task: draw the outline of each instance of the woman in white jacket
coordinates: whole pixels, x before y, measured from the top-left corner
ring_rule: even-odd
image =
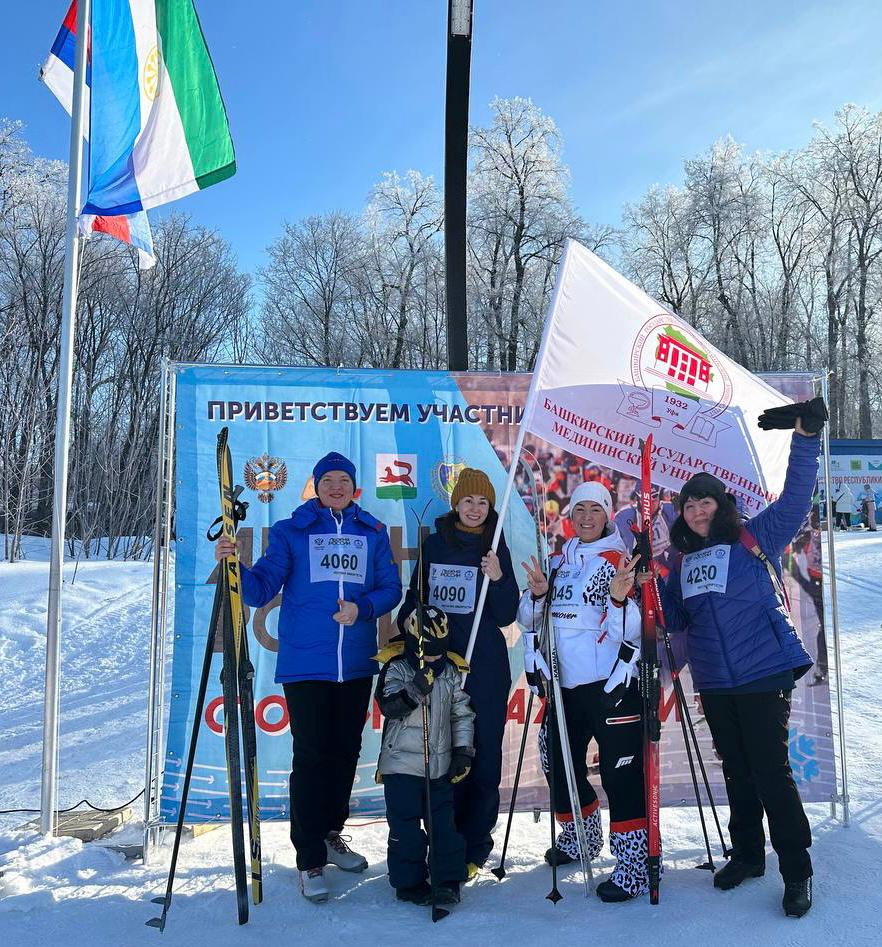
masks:
[[[601,781],[610,805],[610,849],[617,861],[612,876],[598,886],[597,892],[603,901],[625,901],[648,891],[646,818],[642,754],[641,702],[634,676],[640,653],[640,612],[631,597],[637,556],[630,558],[612,520],[612,500],[608,489],[598,482],[582,483],[572,494],[569,515],[576,534],[550,562],[551,575],[546,577],[535,559],[526,568],[529,588],[522,596],[518,617],[524,627],[525,661],[528,682],[535,693],[550,673],[536,642],[547,602],[556,640],[563,705],[580,809],[573,814],[565,778],[559,738],[553,721],[540,732],[540,754],[547,774],[547,753],[552,753],[556,773],[554,807],[561,830],[554,846],[545,854],[548,863],[566,864],[579,857],[575,818],[584,819],[590,859],[597,857],[603,844],[599,800],[587,777],[587,747],[592,737],[598,742]]]
[[[851,516],[855,509],[855,499],[849,486],[844,482],[839,485],[833,499],[835,505],[836,519],[836,524],[840,529],[845,530],[849,529],[851,522]]]

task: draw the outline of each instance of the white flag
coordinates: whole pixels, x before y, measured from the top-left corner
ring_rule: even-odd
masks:
[[[788,399],[709,344],[698,332],[578,243],[569,240],[565,248],[522,422],[524,430],[574,454],[639,478],[639,441],[653,433],[653,483],[677,491],[690,476],[703,471],[721,478],[751,516],[781,492],[791,435],[785,431],[760,431],[756,419],[765,408],[790,403]]]

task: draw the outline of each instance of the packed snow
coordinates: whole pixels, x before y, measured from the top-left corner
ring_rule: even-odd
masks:
[[[710,873],[694,868],[703,858],[703,841],[694,809],[667,809],[661,814],[666,866],[658,907],[645,898],[622,905],[604,905],[592,893],[586,901],[579,870],[562,869],[559,905],[545,900],[552,876],[541,857],[550,840],[547,813],[537,825],[528,813],[516,815],[504,882],[483,871],[448,918],[433,926],[427,909],[397,903],[385,875],[385,822],[351,825],[352,844],[372,863],[362,876],[329,869],[332,899],[320,906],[301,898],[286,824],[264,824],[264,904],[252,908],[248,926],[237,926],[228,828],[220,828],[183,844],[173,902],[164,935],[143,925],[158,912],[150,900],[164,891],[172,833],[145,867],[105,847],[109,842],[140,840],[140,826],[131,822],[110,838],[90,844],[20,828],[33,814],[0,815],[0,942],[11,945],[85,942],[91,945],[262,945],[285,942],[322,945],[340,942],[406,943],[423,936],[438,944],[558,943],[575,937],[601,944],[761,943],[870,945],[879,943],[879,866],[882,862],[882,679],[878,673],[882,614],[882,533],[853,532],[836,538],[852,825],[848,829],[832,818],[829,804],[808,806],[814,834],[815,906],[804,919],[785,918],[780,907],[781,883],[772,854],[765,877],[726,893],[713,889]],[[143,786],[151,564],[84,560],[67,566],[62,666],[59,804],[66,807],[87,796],[95,805],[115,806],[134,796]],[[44,547],[32,542],[27,562],[0,565],[0,809],[39,806],[47,566]],[[596,881],[608,874],[613,862],[606,850],[594,865]],[[495,835],[501,847],[504,820]],[[498,864],[498,847],[487,867]]]

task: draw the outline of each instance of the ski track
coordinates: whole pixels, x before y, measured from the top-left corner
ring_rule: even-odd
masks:
[[[159,912],[149,899],[164,890],[171,845],[169,837],[145,868],[101,846],[14,830],[26,817],[0,817],[0,936],[3,944],[60,944],[75,937],[97,947],[125,945],[265,945],[282,937],[318,946],[350,941],[409,943],[430,937],[433,944],[481,943],[482,947],[528,942],[591,940],[610,945],[647,942],[659,945],[772,943],[778,945],[874,945],[879,942],[878,868],[882,855],[882,682],[878,670],[882,591],[871,578],[882,574],[882,535],[855,533],[836,537],[852,824],[848,829],[831,818],[828,804],[807,806],[814,833],[815,907],[804,920],[785,919],[780,908],[781,884],[771,852],[765,876],[728,893],[714,890],[710,874],[693,867],[705,858],[696,810],[680,808],[662,810],[665,862],[659,907],[643,899],[623,905],[603,905],[592,895],[586,903],[578,870],[561,869],[559,886],[564,898],[556,907],[545,900],[552,878],[541,857],[550,840],[547,814],[536,825],[528,812],[515,816],[505,878],[501,884],[486,870],[464,890],[463,901],[444,921],[432,926],[427,910],[397,903],[384,872],[386,823],[351,827],[352,842],[372,863],[362,876],[329,869],[332,901],[314,906],[301,899],[286,824],[266,823],[263,830],[265,898],[244,928],[236,925],[229,831],[225,826],[183,844],[168,925],[163,936],[143,924]],[[84,563],[68,597],[62,661],[61,803],[68,804],[88,794],[94,803],[115,804],[134,794],[142,785],[151,570],[149,564]],[[39,803],[46,563],[0,567],[0,654],[4,700],[0,713],[0,807]],[[596,881],[607,875],[613,863],[606,849],[594,864]],[[139,840],[139,825],[130,822],[114,840]],[[501,845],[504,820],[495,835]],[[487,867],[498,864],[498,848]]]

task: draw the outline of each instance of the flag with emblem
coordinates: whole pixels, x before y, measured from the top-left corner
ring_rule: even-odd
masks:
[[[77,0],[73,0],[40,73],[40,78],[70,115],[72,110],[77,10]],[[81,237],[88,238],[94,233],[103,233],[137,249],[139,269],[145,270],[155,265],[155,259],[151,229],[146,212],[139,211],[132,214],[111,216],[81,215],[78,219],[78,229]],[[89,90],[91,69],[87,68],[86,81],[86,107],[88,115]],[[88,128],[84,137],[88,138]]]
[[[235,157],[224,104],[193,0],[92,0],[90,83],[90,143],[88,165],[88,193],[83,213],[98,215],[131,214],[167,203],[226,179],[235,173]]]

